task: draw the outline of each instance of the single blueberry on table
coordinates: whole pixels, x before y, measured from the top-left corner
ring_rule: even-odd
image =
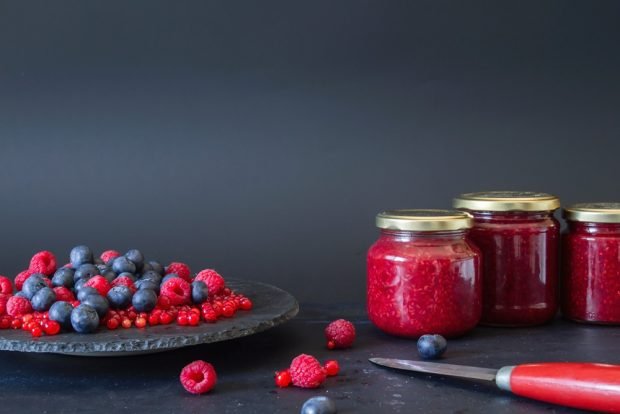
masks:
[[[157,272],[159,275],[163,277],[165,273],[164,266],[159,263],[160,262],[154,261],[149,261],[148,263],[153,271]]]
[[[192,302],[196,304],[200,304],[208,299],[209,291],[207,285],[202,281],[193,281],[191,284],[191,290]]]
[[[336,414],[337,410],[335,402],[331,398],[323,396],[317,396],[309,399],[304,403],[301,410],[301,414]]]
[[[119,285],[121,286],[116,286],[111,289],[110,290],[107,295],[107,298],[111,307],[115,309],[125,309],[131,304],[133,295],[131,290],[126,286]]]
[[[99,318],[103,318],[107,313],[109,309],[109,303],[107,299],[102,296],[98,293],[92,294],[86,296],[80,303],[90,306],[95,309],[99,317]]]
[[[112,263],[112,269],[118,274],[126,272],[134,274],[136,271],[136,265],[130,260],[124,256],[116,257]]]
[[[49,319],[58,322],[62,328],[67,330],[71,328],[71,314],[74,308],[69,302],[63,301],[58,301],[51,306],[49,310]]]
[[[141,289],[136,292],[133,296],[132,300],[132,304],[137,312],[149,312],[154,309],[157,303],[157,295],[154,290],[146,289]]]
[[[160,285],[153,281],[154,280],[146,279],[140,279],[135,283],[136,287],[140,290],[146,290],[144,289],[152,290],[157,293],[158,293],[160,289]]]
[[[97,328],[99,324],[99,317],[96,310],[92,307],[88,305],[82,304],[75,308],[74,308],[71,314],[71,324],[74,330],[79,333],[90,333],[94,332]]]
[[[77,292],[77,298],[80,302],[84,300],[87,296],[95,294],[99,294],[98,290],[92,287],[88,286],[82,286]]]
[[[81,246],[77,246],[72,249],[70,253],[70,262],[73,268],[77,268],[84,264],[92,264],[94,261],[94,257],[92,252],[89,247],[82,245]]]
[[[44,287],[36,292],[31,301],[32,308],[36,311],[43,312],[48,310],[56,300],[56,295],[54,291],[48,287]]]
[[[99,274],[99,269],[95,265],[91,264],[82,264],[75,270],[74,275],[74,281],[81,279],[87,280]]]
[[[52,278],[52,286],[57,287],[62,286],[68,288],[72,288],[74,284],[74,270],[69,268],[63,268],[58,269],[55,273]]]
[[[47,285],[44,281],[44,275],[37,273],[30,276],[25,281],[22,286],[22,291],[26,296],[30,300],[41,288],[47,287]]]
[[[144,256],[139,250],[135,249],[130,249],[132,250],[127,251],[125,255],[126,258],[133,262],[136,267],[136,271],[141,272],[144,264]]]
[[[418,340],[417,345],[418,352],[420,356],[424,359],[437,359],[446,351],[447,347],[447,341],[443,336],[435,334],[429,334],[421,336]]]

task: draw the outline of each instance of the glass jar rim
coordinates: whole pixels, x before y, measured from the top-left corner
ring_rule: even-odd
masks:
[[[465,230],[473,226],[473,217],[468,213],[456,210],[426,209],[397,209],[395,210],[387,210],[379,213],[376,217],[376,226],[381,229],[392,230],[427,232]]]
[[[564,210],[564,218],[569,221],[603,223],[620,223],[620,202],[600,202],[598,203],[581,203],[572,205]]]
[[[558,197],[545,193],[526,191],[489,191],[485,192],[465,193],[453,199],[453,208],[464,209],[474,211],[523,211],[527,212],[544,211],[553,211],[560,207],[560,201]]]

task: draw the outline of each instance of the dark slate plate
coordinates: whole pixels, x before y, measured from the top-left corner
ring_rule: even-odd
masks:
[[[252,311],[238,311],[234,317],[221,319],[214,324],[201,323],[198,327],[180,326],[175,324],[155,326],[142,329],[133,328],[110,331],[103,329],[93,334],[63,333],[55,336],[32,338],[29,333],[21,330],[0,330],[0,350],[11,351],[67,354],[79,356],[120,356],[160,352],[193,345],[223,341],[250,335],[273,327],[294,317],[298,311],[298,303],[292,295],[276,287],[258,282],[235,280],[227,280],[227,285],[232,289],[244,294],[252,300],[254,305]]]

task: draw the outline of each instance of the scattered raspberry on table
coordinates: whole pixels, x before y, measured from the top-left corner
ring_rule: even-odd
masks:
[[[330,323],[325,329],[325,336],[327,340],[327,346],[329,349],[348,348],[352,346],[356,337],[356,333],[354,325],[351,322],[344,319],[340,319]]]
[[[180,377],[180,382],[187,391],[193,394],[203,394],[208,392],[213,389],[217,381],[217,376],[214,367],[209,363],[202,360],[197,360],[185,366],[181,372]]]

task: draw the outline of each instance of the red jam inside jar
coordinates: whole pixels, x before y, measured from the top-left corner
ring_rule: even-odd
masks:
[[[562,309],[563,316],[576,321],[600,324],[620,324],[620,203],[592,203],[590,204],[579,204],[566,209],[565,216],[568,221],[568,232],[563,236]]]
[[[474,218],[474,225],[470,233],[471,240],[480,248],[483,258],[483,307],[481,323],[486,325],[519,327],[543,324],[553,319],[558,310],[559,223],[553,216],[553,211],[560,206],[557,197],[542,193],[522,192],[488,192],[465,194],[456,199],[454,205],[471,213]]]
[[[480,272],[481,260],[479,250],[467,240],[466,234],[471,224],[471,217],[461,212],[449,210],[394,210],[381,213],[377,216],[377,225],[381,230],[380,237],[369,249],[367,259],[367,309],[370,320],[379,328],[389,334],[406,337],[417,337],[430,333],[440,334],[447,337],[454,337],[462,335],[474,328],[479,321],[481,312],[481,287]]]

